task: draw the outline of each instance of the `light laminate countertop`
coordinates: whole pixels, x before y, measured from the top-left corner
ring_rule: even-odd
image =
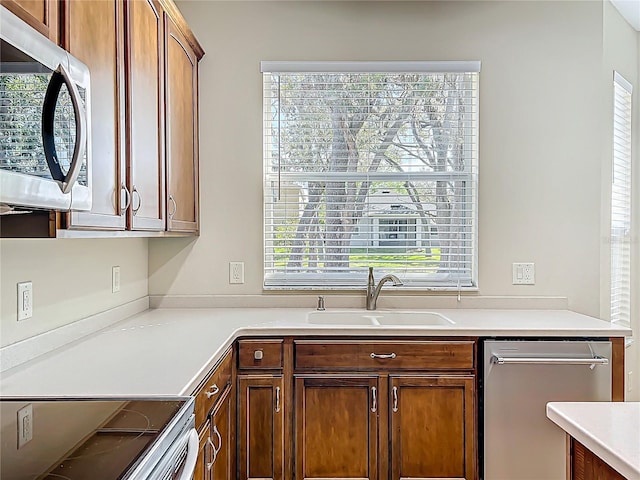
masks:
[[[629,479],[640,479],[640,402],[549,402],[547,406],[547,416],[570,435],[622,475]]]
[[[242,336],[271,336],[296,335],[389,337],[416,336],[540,337],[620,337],[631,335],[631,330],[595,318],[564,310],[434,310],[452,320],[456,324],[423,326],[417,325],[399,326],[345,325],[311,323],[308,318],[309,309],[263,308],[221,308],[217,309],[153,309],[133,316],[0,374],[0,394],[4,396],[159,395],[191,394],[235,339]],[[382,315],[385,311],[365,312],[356,309],[339,311]]]

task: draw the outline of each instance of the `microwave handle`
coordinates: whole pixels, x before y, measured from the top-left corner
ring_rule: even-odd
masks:
[[[64,66],[60,64],[57,70],[53,73],[46,92],[43,108],[42,123],[42,132],[45,157],[53,178],[65,194],[70,192],[80,172],[86,147],[87,121],[84,109],[78,89]],[[76,134],[73,154],[69,169],[66,175],[62,172],[55,147],[54,127],[55,111],[59,93],[63,83],[67,85],[73,106],[76,123]]]

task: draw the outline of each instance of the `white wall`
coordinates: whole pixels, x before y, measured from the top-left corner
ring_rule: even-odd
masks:
[[[546,295],[568,297],[570,309],[598,316],[600,279],[601,117],[602,110],[600,77],[602,66],[602,5],[597,2],[269,2],[228,2],[178,1],[179,7],[207,53],[200,66],[201,237],[197,240],[150,240],[150,294],[262,295],[262,116],[260,60],[481,60],[480,89],[479,295]],[[511,286],[511,262],[536,262],[536,286]],[[246,284],[228,285],[228,261],[246,262]]]
[[[148,248],[146,239],[63,239],[13,240],[5,239],[0,241],[0,346],[4,346],[148,295]],[[33,318],[17,322],[17,282],[33,281]],[[111,293],[111,268],[114,264],[121,266],[121,290],[117,293]]]

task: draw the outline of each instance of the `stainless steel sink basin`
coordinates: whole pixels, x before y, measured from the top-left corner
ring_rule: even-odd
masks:
[[[313,312],[308,314],[308,322],[312,324],[339,325],[351,326],[355,325],[372,326],[447,326],[456,324],[452,320],[436,312],[422,311],[403,311],[381,310],[370,311],[362,310],[354,310],[352,311],[335,311]]]

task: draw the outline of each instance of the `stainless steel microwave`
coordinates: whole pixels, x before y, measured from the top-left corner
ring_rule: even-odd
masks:
[[[0,7],[0,204],[6,212],[6,206],[63,210],[89,210],[91,206],[91,168],[90,73],[86,66],[4,8]]]

